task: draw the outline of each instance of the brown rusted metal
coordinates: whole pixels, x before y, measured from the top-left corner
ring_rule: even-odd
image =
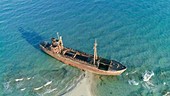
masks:
[[[119,75],[125,71],[126,69],[126,67],[120,63],[116,61],[112,60],[105,59],[97,56],[97,50],[96,45],[97,47],[97,42],[95,42],[94,47],[94,55],[89,54],[75,50],[70,48],[64,47],[62,42],[62,38],[59,38],[59,40],[53,41],[55,40],[53,37],[52,41],[52,44],[51,44],[44,42],[40,44],[40,47],[42,50],[43,51],[54,58],[55,58],[60,61],[68,65],[79,68],[79,69],[88,71],[96,74],[105,75]],[[52,46],[54,45],[53,43],[55,43],[58,45],[56,46]]]

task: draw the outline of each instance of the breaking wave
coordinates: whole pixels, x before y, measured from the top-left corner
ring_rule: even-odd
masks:
[[[162,96],[170,96],[170,92],[167,92],[167,93]]]
[[[47,91],[46,91],[41,95],[44,95],[52,92],[58,89],[56,88],[52,89],[47,89]]]
[[[49,85],[53,82],[51,81],[48,82],[42,86],[35,88],[33,89],[36,90],[40,90],[40,89]]]
[[[14,80],[17,82],[25,80],[29,80],[35,78],[33,77],[29,77],[25,78],[19,78]]]
[[[27,88],[21,88],[23,89],[19,89],[22,91],[23,91]]]
[[[33,89],[36,90],[36,91],[44,87],[42,86],[38,87]]]
[[[44,87],[49,85],[53,82],[51,81],[47,82],[45,85],[44,83]]]
[[[16,82],[23,81],[24,79],[25,78],[21,78],[19,79],[15,79]]]

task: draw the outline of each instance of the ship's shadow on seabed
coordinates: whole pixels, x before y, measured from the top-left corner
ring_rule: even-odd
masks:
[[[38,34],[38,33],[31,29],[27,29],[27,30],[21,27],[19,27],[18,30],[21,34],[24,39],[35,48],[38,49],[39,49],[39,43],[43,41],[41,40],[43,40],[45,39]]]

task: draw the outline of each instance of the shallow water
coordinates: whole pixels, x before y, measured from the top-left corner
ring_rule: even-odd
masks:
[[[92,92],[99,96],[154,96],[167,95],[170,90],[170,46],[170,1],[152,1],[144,0],[140,1],[132,0],[127,1],[111,0],[81,0],[77,1],[73,0],[61,0],[57,1],[53,0],[10,0],[1,0],[0,3],[0,74],[1,85],[0,89],[2,90],[0,94],[5,96],[28,95],[60,95],[64,94],[71,87],[77,82],[83,72],[75,68],[65,65],[43,53],[38,46],[39,42],[43,40],[47,40],[52,37],[56,37],[56,32],[59,32],[63,37],[64,45],[76,49],[81,50],[88,53],[92,53],[94,39],[97,39],[98,43],[98,54],[103,57],[119,61],[128,67],[127,71],[120,76],[113,77],[111,76],[95,76],[96,80],[93,85]],[[146,80],[144,80],[146,72],[153,72],[155,74]],[[46,86],[43,86],[49,82],[52,82]],[[33,89],[38,88],[37,91]]]

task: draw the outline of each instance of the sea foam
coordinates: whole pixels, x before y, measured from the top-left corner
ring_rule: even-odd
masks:
[[[53,82],[51,81],[47,82],[44,86],[44,87],[47,86]]]
[[[167,92],[167,93],[162,96],[170,96],[170,92]]]
[[[3,84],[5,89],[9,89],[10,85],[11,80],[10,82],[9,80],[9,82],[7,82]]]
[[[44,87],[42,86],[38,87],[33,89],[36,90],[38,90]]]
[[[22,91],[23,91],[27,88],[21,88],[23,89],[19,89]]]
[[[28,77],[27,80],[30,80],[31,78],[32,77]]]
[[[48,82],[42,86],[35,88],[33,89],[36,90],[40,90],[40,89],[49,85],[53,82],[51,81]]]
[[[132,80],[128,80],[128,83],[131,85],[139,85],[138,81],[137,83],[133,78]]]
[[[45,93],[42,94],[44,95],[52,92],[58,89],[56,88],[52,89],[48,89]]]
[[[15,79],[16,82],[22,81],[24,78],[19,78],[21,79]]]

